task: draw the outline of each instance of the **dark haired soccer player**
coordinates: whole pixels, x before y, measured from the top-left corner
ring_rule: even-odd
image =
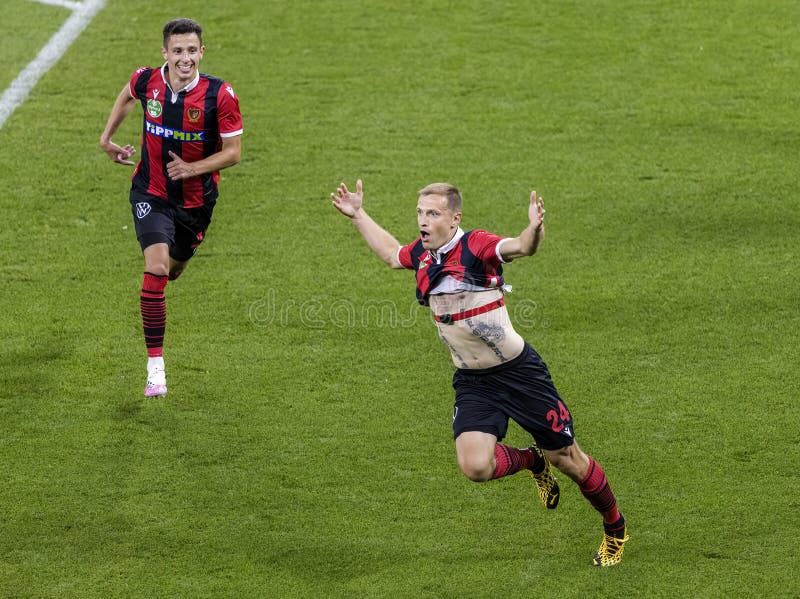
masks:
[[[551,510],[557,507],[560,494],[550,463],[577,483],[583,495],[603,517],[604,537],[592,563],[598,567],[619,564],[627,538],[625,521],[617,507],[616,499],[599,464],[580,449],[575,439],[571,415],[554,386],[548,368],[534,349],[514,330],[504,304],[502,264],[536,253],[544,236],[544,205],[533,191],[528,212],[530,223],[517,238],[505,238],[480,230],[461,230],[462,202],[460,191],[451,185],[439,182],[420,189],[417,206],[419,236],[413,243],[403,246],[369,217],[363,208],[362,182],[358,180],[352,193],[343,182],[332,196],[334,206],[352,222],[374,252],[390,267],[412,269],[416,274],[418,301],[431,307],[440,337],[449,350],[457,369],[452,380],[456,395],[453,418],[453,430],[459,468],[471,481],[482,482],[502,477],[527,469],[533,477],[542,503]],[[509,417],[532,435],[536,445],[521,450],[500,443],[506,434]]]
[[[115,163],[133,166],[130,158],[136,151],[132,145],[118,146],[111,138],[137,102],[141,103],[144,115],[141,159],[133,172],[130,199],[137,237],[144,255],[145,267],[140,302],[148,360],[145,397],[164,396],[167,392],[163,353],[163,342],[166,324],[165,286],[180,275],[204,238],[218,195],[219,171],[240,162],[243,128],[238,99],[231,85],[222,80],[199,72],[199,65],[204,53],[201,26],[193,20],[183,18],[170,21],[164,26],[162,54],[165,61],[160,68],[142,67],[137,69],[118,95],[100,139],[100,146]]]

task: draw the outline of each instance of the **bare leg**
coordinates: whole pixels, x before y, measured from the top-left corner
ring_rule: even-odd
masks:
[[[580,448],[577,442],[570,446],[555,450],[541,450],[550,461],[553,466],[579,484],[585,477],[589,468],[589,458]]]
[[[462,472],[466,477],[475,482],[484,482],[491,479],[497,465],[495,454],[495,446],[498,439],[492,434],[476,431],[468,431],[460,434],[455,441],[458,463]]]
[[[168,247],[167,243],[157,243],[147,247],[142,251],[145,259],[145,271],[157,276],[164,276],[169,274],[169,260],[170,262]]]
[[[188,261],[179,261],[169,256],[169,279],[174,280],[178,278],[182,273],[185,269],[188,264]]]

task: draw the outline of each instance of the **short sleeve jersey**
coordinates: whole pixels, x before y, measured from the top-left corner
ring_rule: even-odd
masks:
[[[502,272],[502,260],[498,251],[498,245],[504,238],[483,230],[473,230],[465,233],[457,243],[450,250],[443,254],[439,252],[435,255],[422,247],[422,240],[418,238],[410,244],[401,247],[398,253],[398,260],[404,268],[416,271],[417,288],[416,293],[418,301],[427,306],[430,292],[445,275],[480,288],[490,288],[501,287],[504,283]]]
[[[231,85],[220,79],[200,73],[195,81],[180,92],[172,93],[165,76],[165,68],[141,67],[134,72],[129,83],[130,94],[141,102],[144,110],[144,118],[141,157],[132,177],[132,187],[138,191],[159,197],[186,208],[193,208],[213,204],[218,196],[219,171],[179,181],[172,181],[167,175],[166,164],[172,160],[170,150],[187,162],[200,160],[220,151],[223,138],[242,135],[243,127],[238,99]]]

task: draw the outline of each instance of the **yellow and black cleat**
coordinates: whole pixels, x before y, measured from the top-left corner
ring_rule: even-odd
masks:
[[[560,490],[557,482],[553,474],[551,464],[538,447],[532,446],[530,449],[536,453],[539,459],[544,460],[545,465],[542,471],[537,474],[530,470],[529,471],[536,485],[539,496],[542,503],[547,509],[555,509],[558,505],[560,497]]]
[[[624,546],[629,537],[625,529],[621,538],[616,537],[605,534],[600,547],[594,557],[592,562],[593,566],[602,567],[613,566],[619,564],[622,560],[624,550]]]

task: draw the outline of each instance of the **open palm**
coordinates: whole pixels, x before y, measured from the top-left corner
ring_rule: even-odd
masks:
[[[346,185],[342,182],[335,193],[331,194],[334,206],[345,215],[352,218],[362,206],[363,202],[362,182],[359,178],[356,183],[356,191],[352,192],[347,189]]]
[[[532,191],[530,199],[529,212],[529,218],[532,226],[535,230],[543,223],[545,212],[544,206],[542,198],[537,198],[536,192]]]

